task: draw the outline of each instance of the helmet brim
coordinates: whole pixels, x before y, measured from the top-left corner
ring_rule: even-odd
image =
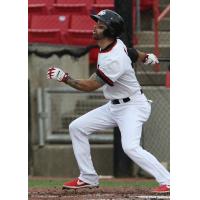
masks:
[[[98,16],[96,15],[90,15],[90,16],[93,20],[97,22],[98,20]]]
[[[97,22],[98,20],[104,23],[106,22],[100,17],[102,16],[96,15],[90,15],[90,16],[93,20]]]

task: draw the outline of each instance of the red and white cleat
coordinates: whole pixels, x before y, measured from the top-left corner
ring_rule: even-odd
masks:
[[[91,188],[89,189],[93,188],[97,188],[100,186],[98,185],[92,185],[88,183],[84,182],[77,178],[69,182],[65,182],[63,185],[62,189],[73,189],[77,190],[75,189],[86,188]]]
[[[170,185],[160,185],[160,186],[152,190],[154,191],[151,192],[156,193],[161,193],[159,194],[164,193],[169,193],[170,191]]]

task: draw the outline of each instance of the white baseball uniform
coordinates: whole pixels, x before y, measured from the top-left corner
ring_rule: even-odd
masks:
[[[151,112],[151,106],[141,89],[140,85],[137,80],[131,64],[131,61],[127,54],[127,49],[123,42],[119,39],[118,39],[110,45],[106,50],[100,50],[98,57],[97,75],[103,79],[106,83],[103,87],[103,91],[105,98],[110,100],[109,102],[102,106],[87,113],[73,121],[69,126],[69,130],[75,155],[80,171],[79,179],[87,183],[94,185],[98,185],[99,179],[92,162],[88,137],[89,134],[118,126],[120,130],[121,134],[122,147],[124,151],[129,157],[132,160],[136,163],[143,169],[155,177],[155,178],[159,184],[165,184],[169,185],[170,177],[169,173],[159,162],[155,157],[140,146],[140,141],[143,123],[148,120]]]

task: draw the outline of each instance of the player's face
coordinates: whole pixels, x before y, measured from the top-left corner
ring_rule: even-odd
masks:
[[[94,27],[93,32],[93,38],[96,40],[100,40],[104,38],[105,36],[103,34],[104,30],[107,29],[106,25],[102,22],[98,21]]]

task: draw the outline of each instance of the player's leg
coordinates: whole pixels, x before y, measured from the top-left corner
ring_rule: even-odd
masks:
[[[69,130],[72,141],[73,148],[75,156],[76,159],[80,170],[80,174],[79,179],[87,183],[94,185],[98,185],[99,180],[96,172],[93,166],[93,164],[91,158],[90,147],[88,139],[88,135],[94,132],[103,130],[114,127],[116,125],[114,121],[113,120],[108,107],[108,104],[105,105],[100,107],[96,109],[89,112],[73,121],[69,126]]]
[[[117,118],[117,122],[121,132],[122,142],[122,146],[126,154],[136,163],[143,169],[155,177],[155,178],[160,184],[161,185],[168,185],[170,180],[169,172],[165,169],[161,163],[151,154],[145,150],[140,146],[140,142],[142,130],[142,126],[143,124],[148,118],[150,114],[150,106],[148,102],[142,102],[141,105],[137,104],[129,106],[123,110],[124,111],[120,114],[124,117],[120,118],[121,117]]]

